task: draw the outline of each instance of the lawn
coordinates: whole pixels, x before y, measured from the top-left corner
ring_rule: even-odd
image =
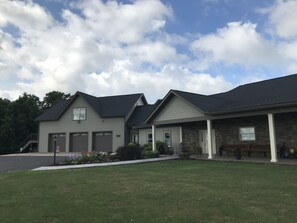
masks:
[[[253,223],[258,222],[297,222],[297,166],[293,166],[207,161],[177,161],[171,161],[123,166],[80,169],[75,170],[43,171],[38,172],[26,171],[2,174],[0,176],[0,222],[16,222],[45,223],[60,222],[64,223],[71,222],[163,222],[203,222],[207,223],[216,222],[249,222]]]

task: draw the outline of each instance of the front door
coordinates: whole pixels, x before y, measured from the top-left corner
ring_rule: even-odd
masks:
[[[202,149],[203,154],[208,154],[208,137],[207,137],[208,135],[207,130],[199,130],[199,145]],[[213,150],[213,154],[216,154],[216,148],[215,131],[213,128],[212,133],[212,140]]]

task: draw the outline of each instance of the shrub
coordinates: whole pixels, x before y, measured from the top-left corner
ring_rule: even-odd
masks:
[[[71,165],[72,163],[72,159],[71,158],[67,158],[64,160],[64,164],[67,165]]]
[[[144,146],[143,144],[143,148],[142,151],[151,150],[152,150],[152,144],[145,144]]]
[[[96,153],[94,152],[88,153],[90,152],[82,152],[80,158],[79,162],[82,163],[92,163],[96,161],[97,157]]]
[[[190,150],[187,146],[183,145],[181,145],[180,150],[180,155],[179,153],[180,158],[185,159],[189,159],[190,157]]]
[[[64,162],[65,165],[85,164],[86,163],[104,162],[110,161],[109,160],[109,156],[107,153],[103,152],[95,153],[97,152],[90,152],[92,153],[86,152],[82,152],[81,155],[77,155],[71,156],[65,159]]]
[[[193,155],[197,155],[201,156],[202,154],[202,147],[198,146],[194,146],[192,150]]]
[[[131,160],[140,159],[141,157],[141,150],[139,146],[133,143],[132,145],[130,142],[127,146],[123,146],[118,148],[116,154],[117,154],[117,158],[122,161],[127,160]]]
[[[155,158],[159,157],[160,154],[157,150],[153,151],[149,146],[145,148],[144,149],[142,152],[142,157],[145,158]]]
[[[116,152],[114,153],[110,153],[109,156],[110,161],[116,161],[117,159],[117,153]]]
[[[100,152],[95,154],[96,157],[95,161],[101,162],[105,162],[108,161],[108,154],[105,152]]]
[[[161,154],[165,154],[166,152],[167,149],[168,151],[168,147],[164,142],[160,141],[156,141],[156,150]]]

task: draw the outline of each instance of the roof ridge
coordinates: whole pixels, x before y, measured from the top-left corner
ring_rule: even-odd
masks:
[[[140,95],[144,95],[144,93],[136,93],[132,94],[125,94],[117,95],[103,96],[99,96],[96,98],[110,98],[114,97],[129,96]]]
[[[139,93],[123,94],[115,95],[99,96],[95,96],[81,91],[77,91],[78,94],[82,94],[88,96],[96,98],[105,98],[118,97],[125,96],[140,95],[144,95],[144,93]]]
[[[185,93],[194,95],[205,96],[206,97],[210,95],[206,95],[192,92],[178,90],[172,89],[170,90],[174,92],[178,92]]]
[[[240,87],[251,85],[256,84],[260,84],[264,82],[267,82],[276,81],[280,79],[284,79],[289,78],[295,76],[297,76],[297,72],[296,74],[284,75],[285,76],[276,77],[269,79],[261,80],[253,82],[243,84],[239,85],[236,87],[230,90],[231,91]],[[229,92],[229,91],[225,92],[222,92],[221,94]]]

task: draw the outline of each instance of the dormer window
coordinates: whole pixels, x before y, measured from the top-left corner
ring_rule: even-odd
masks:
[[[86,108],[73,108],[73,120],[75,121],[86,120]]]

